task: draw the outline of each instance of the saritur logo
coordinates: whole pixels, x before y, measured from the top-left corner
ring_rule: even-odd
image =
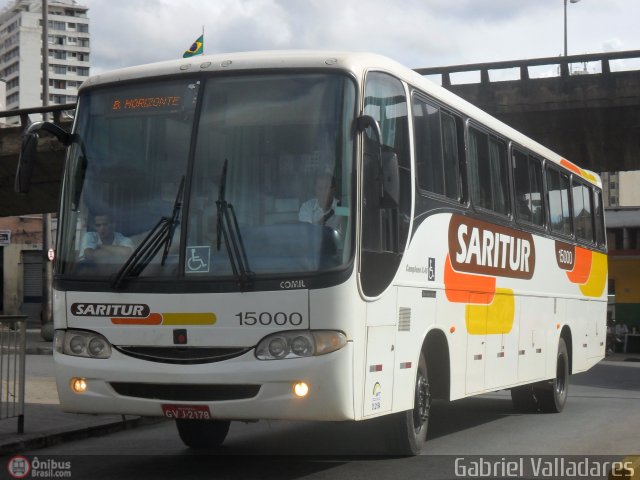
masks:
[[[532,235],[528,233],[458,215],[453,215],[449,225],[448,237],[449,253],[452,266],[456,271],[479,274],[525,279],[532,278],[535,268],[535,246]]]
[[[71,306],[71,313],[76,316],[118,317],[122,317],[145,318],[149,316],[150,312],[149,306],[145,304],[119,304],[97,303],[73,303]]]

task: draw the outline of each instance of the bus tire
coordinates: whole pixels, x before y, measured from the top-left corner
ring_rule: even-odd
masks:
[[[414,389],[414,409],[389,415],[390,429],[390,434],[385,437],[389,440],[388,448],[393,454],[413,456],[419,454],[423,448],[426,441],[432,398],[425,356],[421,353],[416,374]]]
[[[533,385],[524,385],[517,387],[511,388],[511,398],[515,410],[521,413],[530,413],[538,411],[538,403]]]
[[[198,449],[209,449],[221,446],[225,439],[229,430],[230,425],[230,421],[216,420],[204,420],[176,419],[176,426],[180,437],[184,444],[191,448]]]
[[[538,383],[535,388],[535,393],[538,399],[541,411],[545,413],[558,413],[562,411],[565,405],[567,399],[568,389],[569,365],[568,352],[564,339],[560,338],[557,352],[556,373],[556,377],[550,381]]]

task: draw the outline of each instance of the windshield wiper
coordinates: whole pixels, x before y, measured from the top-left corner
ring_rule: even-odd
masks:
[[[217,250],[221,250],[221,237],[224,236],[226,248],[234,276],[237,280],[239,285],[242,290],[246,290],[252,286],[254,273],[250,270],[245,248],[242,239],[235,212],[232,205],[226,201],[226,186],[228,159],[225,159],[221,177],[219,196],[216,202],[217,208]]]
[[[164,249],[160,265],[164,265],[170,249],[175,228],[179,224],[178,220],[182,205],[182,199],[185,181],[185,177],[183,174],[179,187],[174,204],[171,217],[162,217],[133,252],[117,273],[112,283],[113,289],[118,289],[126,278],[138,276],[149,264],[164,245]]]

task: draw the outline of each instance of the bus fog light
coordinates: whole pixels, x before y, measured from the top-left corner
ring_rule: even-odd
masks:
[[[308,395],[309,391],[309,387],[307,383],[303,382],[298,382],[294,384],[293,389],[294,393],[297,397],[302,398]]]
[[[75,377],[70,380],[71,390],[75,393],[80,394],[84,393],[87,389],[87,384],[85,379],[81,378],[75,378]]]

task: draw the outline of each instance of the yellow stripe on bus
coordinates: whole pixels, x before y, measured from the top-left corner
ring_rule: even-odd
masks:
[[[582,294],[588,297],[600,297],[604,291],[607,275],[607,255],[593,251],[592,255],[591,270],[587,282],[579,286]]]
[[[515,306],[513,290],[509,289],[503,289],[497,288],[493,301],[490,305],[466,305],[466,325],[468,333],[472,335],[499,334],[508,334],[512,329],[514,323],[515,311]]]
[[[215,324],[217,319],[215,313],[162,313],[163,320],[162,325],[211,325]]]

